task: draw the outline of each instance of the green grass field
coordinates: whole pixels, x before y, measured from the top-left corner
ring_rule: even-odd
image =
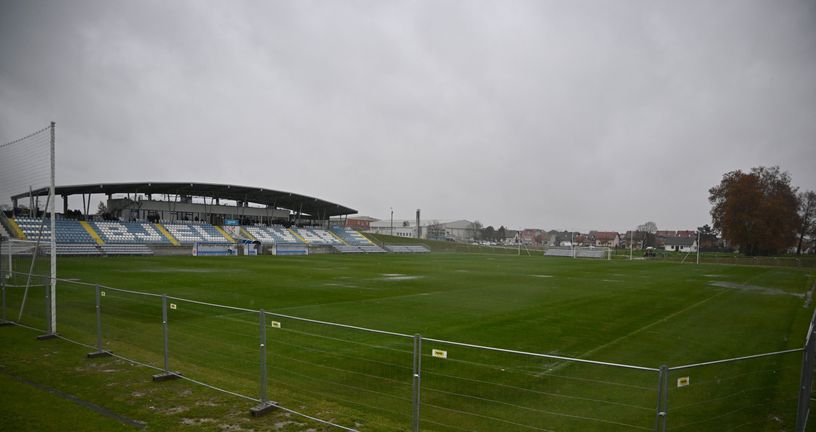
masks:
[[[362,431],[408,430],[411,422],[412,339],[297,320],[292,316],[432,338],[422,342],[421,430],[448,431],[603,431],[654,430],[658,377],[656,372],[584,364],[455,345],[441,340],[647,367],[674,366],[801,347],[813,309],[805,306],[805,295],[814,282],[813,270],[783,267],[678,264],[673,262],[580,260],[506,254],[437,253],[425,255],[398,255],[216,258],[170,257],[130,258],[60,258],[59,278],[275,313],[267,317],[268,396],[283,406]],[[667,425],[671,431],[781,431],[793,428],[801,353],[677,371],[670,374]],[[258,397],[258,314],[171,299],[176,308],[169,313],[170,368],[195,379],[250,397]],[[101,289],[105,348],[127,358],[155,366],[162,365],[161,298]],[[69,339],[95,345],[94,288],[65,282],[58,289],[58,332]],[[13,371],[18,363],[41,361],[34,347],[14,353],[10,328],[0,328],[3,366]],[[155,423],[142,417],[152,430],[223,430],[217,423],[194,423],[171,416]],[[32,295],[22,322],[42,328],[45,313],[41,288]],[[243,426],[257,430],[296,430],[292,418],[276,414]],[[9,289],[9,310],[16,316],[21,290]],[[251,407],[252,402],[233,397],[236,407]],[[447,351],[446,360],[431,356],[432,349]],[[676,381],[689,376],[690,386],[677,387]],[[303,430],[324,428],[305,421]],[[127,409],[139,418],[138,404]],[[176,386],[175,381],[151,386]]]

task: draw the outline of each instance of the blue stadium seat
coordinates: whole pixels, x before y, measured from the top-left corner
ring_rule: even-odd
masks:
[[[334,227],[330,230],[345,241],[349,245],[364,246],[373,245],[365,236],[351,228],[339,227]]]
[[[145,222],[121,222],[102,221],[98,222],[91,222],[91,225],[106,244],[114,243],[119,244],[123,244],[127,243],[132,244],[148,243],[153,244],[170,244],[170,242],[153,224]]]

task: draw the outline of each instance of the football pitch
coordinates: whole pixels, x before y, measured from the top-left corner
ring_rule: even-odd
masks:
[[[660,366],[674,367],[802,347],[813,309],[806,301],[815,279],[811,269],[614,260],[578,260],[547,257],[462,253],[437,253],[421,255],[317,255],[302,257],[172,257],[60,258],[59,278],[103,284],[101,301],[104,349],[151,366],[163,367],[162,298],[106,288],[170,295],[168,315],[169,370],[237,394],[258,398],[259,386],[259,308],[271,314],[265,316],[268,397],[285,407],[359,431],[410,431],[418,383],[420,429],[431,431],[610,431],[655,430]],[[783,431],[793,427],[802,354],[794,353],[668,371],[666,426],[670,431]],[[92,346],[97,343],[94,287],[61,281],[58,287],[58,332],[66,338]],[[23,323],[43,329],[45,307],[35,289],[25,308]],[[414,335],[422,335],[420,381],[414,381]],[[8,312],[16,318],[22,292],[8,289]],[[575,362],[565,358],[587,359],[612,365]],[[207,303],[235,307],[227,310]]]

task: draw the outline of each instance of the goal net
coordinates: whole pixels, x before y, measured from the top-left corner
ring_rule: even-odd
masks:
[[[565,247],[550,247],[545,249],[544,254],[546,256],[554,256],[576,258],[611,259],[611,249],[607,247]]]
[[[18,317],[24,317],[27,307],[33,307],[28,300],[34,298],[32,290],[39,286],[47,286],[45,306],[47,313],[45,317],[45,326],[49,334],[56,333],[56,248],[54,232],[56,223],[54,190],[55,186],[55,125],[53,121],[49,126],[0,145],[0,222],[3,226],[0,236],[4,233],[9,237],[0,246],[1,273],[4,290],[22,288]],[[0,137],[4,140],[14,137]]]

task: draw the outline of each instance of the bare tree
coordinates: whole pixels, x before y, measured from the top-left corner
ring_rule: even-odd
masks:
[[[655,222],[649,221],[643,224],[638,226],[637,231],[646,232],[646,233],[655,234],[658,230],[658,228]]]

